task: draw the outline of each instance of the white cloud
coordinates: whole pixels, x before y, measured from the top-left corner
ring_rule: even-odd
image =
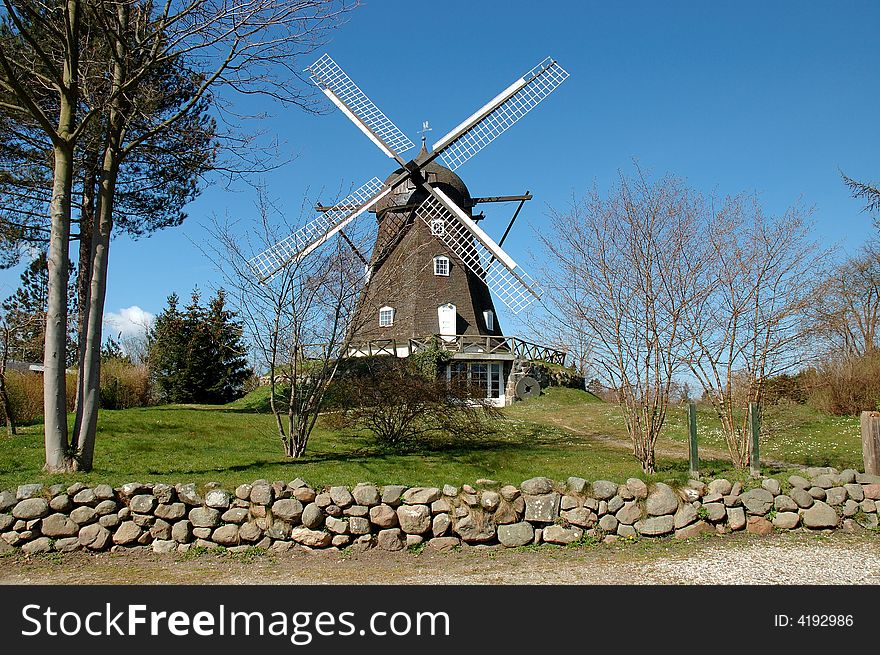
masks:
[[[117,312],[108,312],[104,314],[105,333],[114,338],[142,337],[154,321],[155,316],[135,305],[130,307],[121,309]]]

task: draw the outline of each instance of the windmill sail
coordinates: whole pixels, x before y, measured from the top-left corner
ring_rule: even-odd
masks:
[[[325,54],[305,70],[312,74],[311,79],[338,108],[376,145],[389,157],[397,159],[398,155],[414,147],[413,143],[369,98],[337,64],[329,55]]]
[[[416,215],[430,227],[432,234],[445,243],[469,269],[485,282],[488,287],[515,315],[541,295],[534,282],[497,244],[440,190],[435,188],[416,210]]]
[[[433,145],[433,150],[450,170],[455,170],[508,129],[556,89],[570,75],[556,61],[548,57]]]
[[[267,280],[288,263],[302,258],[325,242],[358,216],[367,210],[379,200],[391,192],[391,187],[386,186],[377,178],[373,178],[336,205],[336,207],[319,216],[288,237],[249,260],[248,264],[261,281]]]

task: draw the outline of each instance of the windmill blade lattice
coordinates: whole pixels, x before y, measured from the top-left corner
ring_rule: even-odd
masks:
[[[384,185],[379,179],[374,177],[335,206],[337,207],[322,214],[288,237],[249,260],[248,264],[261,281],[267,280],[288,263],[306,255],[321,245],[358,216],[367,210],[380,199],[391,192],[391,188]]]
[[[377,137],[382,144],[376,143],[391,158],[414,147],[414,143],[386,116],[336,63],[329,55],[325,54],[306,69],[312,74],[311,80],[338,105],[337,101],[343,105],[340,109],[347,110],[356,118],[355,123],[373,141]]]
[[[455,255],[474,273],[485,282],[488,288],[516,315],[535,300],[540,293],[534,281],[522,270],[515,271],[497,258],[468,227],[434,196],[429,196],[416,211],[416,216],[426,223],[433,234],[452,250]]]
[[[434,144],[433,148],[445,166],[454,171],[513,125],[553,92],[570,75],[556,61],[548,57],[464,122]]]

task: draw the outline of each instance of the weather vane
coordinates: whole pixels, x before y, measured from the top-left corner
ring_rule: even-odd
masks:
[[[427,132],[432,131],[432,128],[429,127],[429,121],[425,120],[422,125],[422,129],[420,131],[423,148],[426,144],[426,138]]]

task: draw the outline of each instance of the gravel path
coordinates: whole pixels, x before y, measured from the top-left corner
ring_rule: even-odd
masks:
[[[148,551],[93,555],[78,553],[61,556],[26,558],[22,556],[0,558],[0,584],[130,583],[217,584],[550,584],[880,584],[880,535],[826,535],[793,533],[762,538],[744,534],[707,538],[691,544],[667,540],[573,548],[546,547],[523,550],[471,548],[447,554],[372,551],[360,554],[308,552],[250,558],[227,555],[204,555],[191,559],[155,555]]]

